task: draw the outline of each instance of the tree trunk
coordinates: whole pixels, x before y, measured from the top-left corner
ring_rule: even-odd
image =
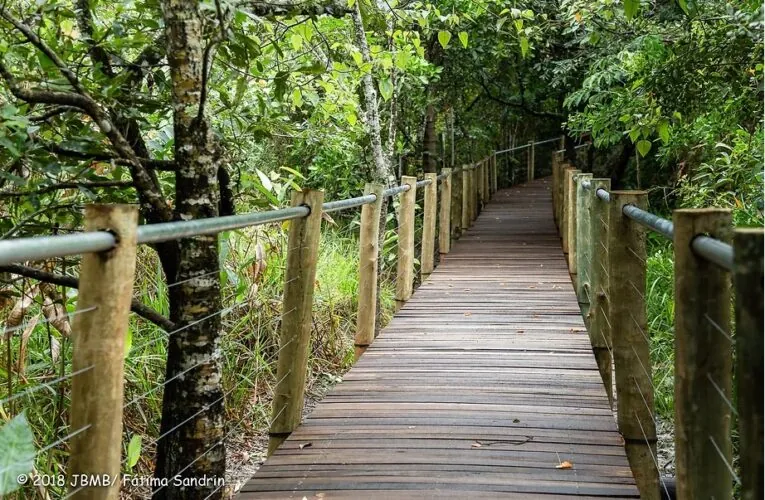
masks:
[[[436,173],[436,163],[437,139],[435,127],[436,115],[435,109],[432,104],[428,104],[426,110],[423,139],[423,154],[422,159],[423,171],[426,173]]]
[[[199,236],[179,241],[179,262],[176,276],[168,276],[168,282],[183,281],[197,275],[205,276],[173,288],[170,297],[170,318],[181,330],[169,334],[166,378],[169,382],[164,390],[162,421],[158,443],[155,477],[172,478],[177,475],[186,478],[225,478],[224,423],[224,395],[221,388],[220,315],[221,303],[219,277],[214,272],[219,268],[217,236]],[[164,0],[163,7],[169,64],[173,90],[175,157],[177,166],[175,218],[181,220],[197,219],[217,216],[219,201],[218,173],[221,161],[219,145],[202,112],[204,51],[203,24],[198,3],[181,0]],[[170,485],[154,493],[154,498],[173,499],[222,498],[224,492],[220,483],[189,487],[175,486],[171,480]]]
[[[382,148],[381,129],[378,106],[377,94],[371,74],[365,73],[362,79],[362,87],[367,119],[366,123],[370,140],[374,165],[372,182],[389,185],[389,179],[395,175]],[[351,16],[353,21],[356,43],[362,55],[363,62],[372,63],[370,50],[368,44],[358,1],[356,1]],[[382,203],[378,237],[380,242],[384,241],[387,215],[388,201],[386,198]],[[377,335],[381,326],[381,313],[379,288],[381,279],[378,279],[376,330]],[[382,245],[380,245],[378,259],[378,275],[380,275],[383,263],[382,252]]]

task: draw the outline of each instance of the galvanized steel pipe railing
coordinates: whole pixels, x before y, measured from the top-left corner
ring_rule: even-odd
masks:
[[[733,271],[734,248],[729,244],[705,235],[699,235],[693,239],[691,246],[695,254],[700,256],[726,270]],[[672,222],[632,205],[625,205],[622,211],[624,215],[672,241],[674,237],[674,226]],[[610,202],[610,193],[600,187],[595,193],[598,198],[606,202]],[[583,180],[582,185],[585,189],[591,188],[591,183]]]
[[[514,151],[526,148],[531,144],[527,143],[515,147],[502,150],[495,151],[494,154],[500,154]],[[560,135],[556,137],[554,137],[540,141],[533,142],[534,146],[535,146],[555,141],[560,139]]]
[[[186,221],[179,221],[142,225],[137,230],[137,243],[142,244],[151,244],[200,235],[215,234],[226,231],[305,217],[309,215],[311,209],[306,206],[298,206],[269,211]],[[116,243],[115,236],[106,230],[67,235],[46,236],[0,240],[0,265],[105,251],[113,248]],[[357,207],[374,202],[377,197],[373,194],[352,198],[324,203],[321,210],[330,213]],[[383,192],[383,197],[390,197],[409,190],[408,184],[389,188]],[[418,187],[429,185],[432,181],[428,179],[416,182]]]

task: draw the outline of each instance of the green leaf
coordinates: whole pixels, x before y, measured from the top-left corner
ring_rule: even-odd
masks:
[[[441,45],[444,49],[446,49],[452,36],[450,32],[446,31],[439,31],[438,34],[438,40]]]
[[[657,126],[657,131],[663,143],[666,144],[669,142],[670,135],[669,132],[669,126],[668,122],[663,120]]]
[[[127,466],[131,469],[136,465],[140,457],[141,448],[141,444],[142,438],[140,434],[136,434],[131,437],[128,445],[127,452]]]
[[[0,450],[4,450],[0,454],[0,496],[9,494],[19,488],[20,482],[16,479],[20,476],[28,474],[33,470],[36,453],[33,434],[28,424],[24,411],[3,426],[0,430]]]
[[[689,7],[688,9],[687,1],[685,0],[677,0],[677,2],[680,7],[686,15],[690,16]]]
[[[385,101],[388,101],[392,97],[394,89],[390,79],[386,78],[382,79],[378,82],[378,86],[381,94]]]
[[[640,135],[640,130],[639,128],[635,128],[629,131],[629,136],[631,140],[633,143],[637,140]]]
[[[628,20],[631,20],[637,13],[639,9],[640,5],[640,0],[624,0],[624,8],[625,14]]]
[[[303,37],[298,34],[293,34],[290,38],[290,42],[293,49],[297,51],[301,49],[303,44]]]
[[[468,33],[463,31],[458,34],[458,37],[463,47],[463,48],[467,48],[468,44]]]
[[[522,56],[523,57],[525,58],[528,53],[529,49],[529,43],[528,39],[524,36],[523,36],[521,37],[520,38],[520,45]]]
[[[650,141],[644,140],[638,141],[637,148],[637,149],[641,156],[645,157],[646,155],[650,150],[652,145]]]
[[[357,122],[357,116],[355,112],[350,110],[345,112],[345,117],[348,122],[351,126],[355,126]]]
[[[295,107],[299,108],[302,106],[303,102],[302,94],[299,88],[295,88],[292,93],[292,102]]]
[[[514,24],[516,28],[517,31],[520,32],[523,30],[523,19],[516,19],[514,22]]]
[[[132,349],[133,333],[131,328],[128,328],[125,339],[124,346],[124,358],[127,358],[129,354]]]

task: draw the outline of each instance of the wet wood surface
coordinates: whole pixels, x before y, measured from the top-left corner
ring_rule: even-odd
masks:
[[[358,362],[240,491],[239,498],[352,498],[365,499],[418,498],[638,498],[638,494],[595,361],[553,221],[549,179],[541,180],[497,192],[473,225],[452,247],[433,273],[381,333]]]

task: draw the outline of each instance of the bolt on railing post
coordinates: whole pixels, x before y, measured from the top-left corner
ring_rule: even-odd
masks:
[[[84,430],[71,438],[69,466],[67,471],[72,499],[115,499],[119,497],[119,480],[109,485],[80,487],[78,482],[87,477],[119,477],[121,466],[122,417],[124,401],[124,345],[128,324],[135,271],[138,207],[134,205],[88,205],[85,210],[85,231],[110,230],[117,236],[117,246],[105,252],[85,254],[82,259],[77,306],[78,314],[74,317],[72,325],[72,372],[78,374],[72,378],[70,427],[75,432]]]
[[[646,267],[645,228],[631,220],[623,214],[623,207],[629,203],[645,210],[647,202],[647,194],[643,191],[612,191],[611,195],[608,240],[608,289],[611,299],[609,303],[609,322],[614,333],[612,340],[615,372],[619,432],[623,435],[628,459],[642,499],[659,499],[659,473],[654,461],[656,454],[656,435],[653,392],[651,376],[650,349],[647,326],[645,295]]]
[[[411,189],[401,194],[399,213],[397,264],[396,292],[395,299],[397,312],[411,297],[412,293],[414,270],[414,244],[415,236],[414,232],[416,193],[416,177],[410,176],[404,176],[401,181],[402,185],[409,185]]]
[[[424,173],[424,179],[432,181],[424,189],[423,222],[421,253],[421,278],[424,282],[433,271],[434,267],[435,238],[436,226],[437,198],[438,182],[436,173]]]
[[[448,254],[450,250],[451,238],[451,221],[452,177],[452,168],[447,168],[442,170],[443,177],[440,188],[439,224],[439,253],[442,255]]]
[[[462,200],[461,221],[460,225],[462,234],[470,227],[471,214],[472,215],[470,206],[471,192],[470,183],[471,173],[469,165],[462,165],[460,173],[462,180]]]
[[[574,275],[577,273],[576,266],[576,177],[581,171],[577,169],[571,169],[566,172],[565,186],[566,194],[566,206],[565,208],[567,217],[566,226],[566,231],[564,235],[564,253],[567,253],[567,258],[570,274]]]
[[[576,220],[576,260],[577,278],[575,284],[578,301],[585,323],[589,332],[590,318],[589,312],[591,300],[591,291],[590,270],[592,254],[591,225],[591,205],[594,197],[590,191],[583,186],[584,181],[590,182],[593,177],[591,173],[581,173],[576,178],[576,209],[577,213]]]
[[[323,191],[306,189],[292,194],[291,207],[306,205],[313,208],[307,217],[290,221],[283,296],[281,325],[276,376],[277,383],[274,391],[272,412],[273,416],[269,432],[268,455],[271,455],[299,424],[302,416],[308,356],[310,347],[314,287],[321,230]]]
[[[355,338],[355,359],[359,358],[374,339],[376,315],[378,268],[379,240],[379,228],[384,186],[380,184],[368,183],[365,188],[365,194],[376,194],[376,199],[374,203],[363,205],[361,211],[359,242],[359,277],[357,327]]]
[[[598,188],[610,191],[611,183],[610,179],[600,179],[593,178],[591,182],[590,197],[590,244],[591,254],[589,271],[590,289],[589,330],[591,343],[597,363],[611,406],[613,407],[613,382],[611,348],[612,350],[611,330],[608,320],[609,313],[608,304],[609,298],[607,269],[609,268],[608,240],[609,222],[609,204],[596,196]]]
[[[732,498],[732,478],[728,469],[732,462],[732,449],[730,436],[732,388],[732,347],[729,335],[731,299],[730,294],[730,273],[692,252],[691,243],[699,234],[708,234],[722,241],[730,240],[731,215],[729,210],[713,209],[674,210],[675,290],[675,452],[677,476],[677,493],[679,499],[712,498]]]
[[[756,229],[740,229],[735,231],[733,240],[734,252],[734,268],[733,279],[736,304],[735,308],[736,328],[736,369],[737,409],[739,428],[739,459],[741,479],[741,499],[746,500],[763,499],[763,393],[762,389],[763,371],[763,339],[765,335],[763,328],[763,245],[764,241],[762,228]]]

